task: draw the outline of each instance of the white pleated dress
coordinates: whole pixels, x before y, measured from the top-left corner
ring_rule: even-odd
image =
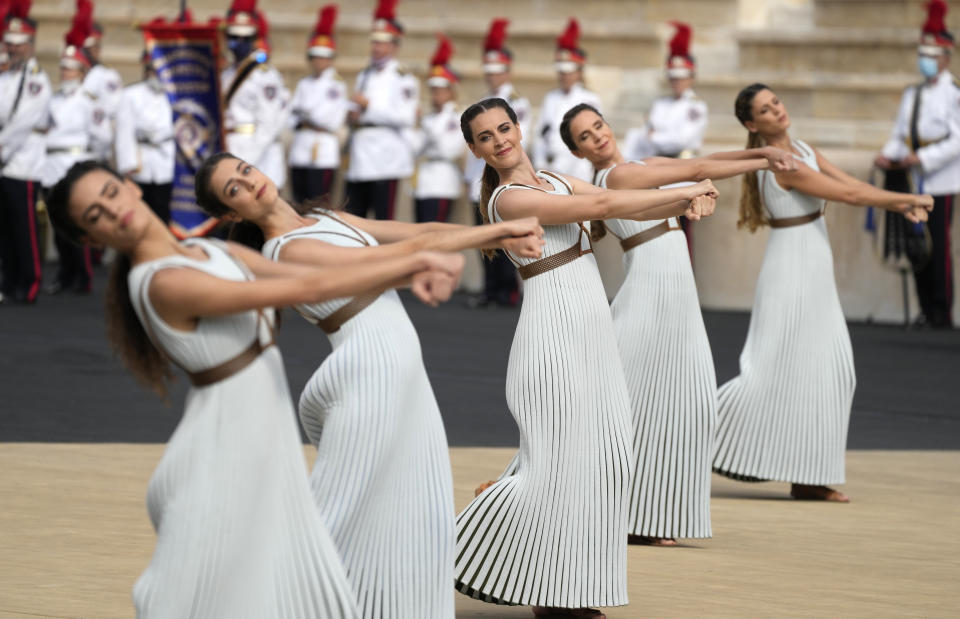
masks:
[[[710,503],[710,484],[717,397],[715,369],[700,306],[686,241],[676,219],[669,221],[675,229],[624,252],[625,279],[610,307],[631,400],[634,474],[630,497],[628,532],[635,535],[662,538],[706,538],[711,536]],[[644,221],[613,219],[605,221],[609,231],[621,241],[662,224],[664,220]],[[596,173],[595,184],[604,188],[612,167]]]
[[[341,561],[313,500],[281,356],[276,346],[269,346],[252,363],[220,382],[189,389],[183,415],[148,485],[147,506],[158,537],[152,561],[134,586],[134,600],[139,618],[255,619],[272,618],[354,618],[359,615]],[[246,280],[245,272],[219,243],[194,239],[185,243],[202,248],[210,259],[202,261],[176,254],[132,267],[128,281],[135,311],[167,355],[177,364],[193,373],[218,366],[247,349],[256,337],[266,344],[272,337],[272,314],[261,320],[255,311],[202,319],[192,333],[167,326],[150,304],[148,292],[153,275],[166,268],[192,268],[226,280]]]
[[[834,280],[832,253],[823,217],[807,224],[771,229],[757,288],[746,342],[740,358],[740,375],[720,387],[714,468],[718,473],[744,480],[770,480],[815,485],[842,483],[846,480],[844,463],[848,424],[856,381],[851,343]],[[761,195],[771,218],[800,217],[824,209],[824,200],[781,188],[772,172],[759,171]],[[793,141],[803,163],[818,170],[815,153],[802,141]]]
[[[453,618],[453,567],[454,509],[448,447],[440,412],[424,366],[418,336],[395,290],[388,290],[328,336],[333,349],[306,384],[299,402],[300,420],[319,453],[309,481],[324,520],[340,552],[364,618],[374,619]],[[275,261],[285,243],[299,239],[311,239],[348,248],[378,244],[373,237],[339,219],[334,212],[318,210],[314,224],[266,241],[262,253]],[[323,320],[352,300],[342,299],[297,307],[297,311],[311,323]]]
[[[457,519],[456,587],[460,592],[487,602],[571,608],[626,605],[626,502],[631,481],[628,395],[606,298],[594,256],[587,253],[574,261],[526,280],[522,307],[507,366],[506,401],[519,427],[520,449],[513,468],[468,505]],[[590,248],[588,234],[577,224],[545,226],[544,259],[579,244],[582,251]],[[495,201],[505,190],[537,191],[529,186],[500,186],[490,199],[488,210],[491,221],[500,221]],[[539,171],[559,195],[572,193],[566,183]],[[536,261],[510,256],[518,265]]]

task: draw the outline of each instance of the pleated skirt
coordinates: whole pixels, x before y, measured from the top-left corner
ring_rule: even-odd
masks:
[[[448,619],[454,617],[453,566],[454,512],[451,472],[447,442],[440,412],[424,367],[418,336],[395,292],[388,292],[330,336],[333,351],[307,383],[300,400],[300,420],[319,453],[309,480],[321,514],[340,553],[364,618],[375,619]]]
[[[275,619],[358,618],[356,603],[336,549],[320,517],[308,485],[304,458],[280,354],[273,346],[242,371],[219,383],[189,390],[183,418],[171,438],[148,487],[147,504],[158,537],[150,565],[136,583],[133,595],[138,617],[145,619],[193,618],[200,619]]]
[[[511,471],[469,504],[457,518],[456,587],[462,593],[490,603],[567,607],[626,605],[626,502],[630,479],[628,397],[609,310],[593,255],[588,255],[564,266],[527,280],[523,304],[509,359],[506,390],[507,404],[520,429],[520,450]]]
[[[832,256],[823,218],[814,223],[771,231],[758,283],[747,339],[740,358],[740,375],[720,387],[714,469],[719,473],[741,480],[769,480],[816,485],[843,483],[845,479],[845,450],[849,418],[856,381],[851,343],[834,280]]]
[[[672,232],[624,253],[625,280],[611,306],[614,324],[632,406],[632,454],[634,473],[630,494],[628,532],[635,535],[669,538],[705,538],[711,536],[710,503],[710,483],[717,394],[715,371],[684,235],[678,232]]]

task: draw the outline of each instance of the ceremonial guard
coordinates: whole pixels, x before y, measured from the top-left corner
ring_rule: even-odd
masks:
[[[375,12],[371,37],[371,64],[357,76],[348,116],[352,131],[350,137],[349,164],[346,176],[348,202],[346,208],[349,212],[364,217],[372,208],[377,219],[393,219],[399,182],[413,174],[415,157],[405,135],[415,126],[419,96],[419,85],[417,79],[399,64],[395,57],[404,30],[395,17],[396,0],[381,0]]]
[[[33,56],[37,23],[29,18],[30,0],[14,0],[5,21],[3,37],[10,59],[9,69],[0,75],[0,188],[0,263],[2,267],[2,292],[6,301],[35,303],[42,279],[42,257],[40,253],[36,212],[40,178],[45,156],[45,143],[41,131],[51,93],[50,81]]]
[[[123,89],[117,114],[115,143],[117,171],[135,181],[143,193],[143,199],[166,224],[170,221],[170,206],[175,162],[176,146],[174,138],[173,113],[169,100],[158,77],[149,54],[145,51],[142,56],[144,79]]]
[[[459,82],[459,77],[448,64],[454,50],[447,36],[438,35],[438,47],[431,61],[431,67],[427,84],[430,90],[432,111],[422,116],[419,130],[415,132],[415,151],[422,158],[418,167],[415,194],[415,214],[417,222],[447,221],[451,207],[461,193],[461,162],[466,149],[460,128],[459,115],[455,102],[455,87]]]
[[[70,30],[66,36],[65,47],[59,61],[60,77],[59,87],[51,96],[42,130],[45,134],[46,156],[41,175],[43,192],[45,196],[75,163],[96,158],[96,153],[110,149],[103,146],[110,141],[111,133],[98,99],[83,88],[84,77],[91,67],[91,61],[83,49],[84,41],[89,34],[92,23],[92,6],[79,4]],[[54,237],[59,259],[57,278],[44,289],[47,294],[56,294],[66,290],[87,295],[91,290],[93,266],[90,247],[80,247],[58,233]]]
[[[224,122],[227,150],[261,170],[280,188],[286,182],[286,167],[283,148],[280,139],[288,120],[290,95],[279,72],[268,63],[268,54],[266,49],[267,23],[263,15],[256,8],[256,0],[234,0],[227,14],[226,27],[227,43],[235,62],[221,73],[221,93],[224,104]]]
[[[952,328],[953,274],[950,232],[955,195],[960,191],[960,85],[948,68],[955,41],[944,22],[947,6],[942,0],[934,0],[927,5],[929,13],[923,28],[918,53],[918,68],[924,79],[923,83],[907,88],[903,95],[896,122],[889,139],[875,163],[883,169],[908,168],[916,193],[933,195],[935,205],[929,217],[928,225],[932,243],[932,250],[929,260],[914,269],[916,286],[922,312],[918,325],[936,328]]]
[[[509,19],[497,18],[492,21],[484,43],[482,62],[484,77],[488,90],[485,98],[500,98],[506,100],[515,111],[522,134],[524,148],[528,148],[533,139],[531,132],[532,111],[529,100],[519,95],[511,84],[513,55],[505,43]],[[484,273],[484,293],[473,301],[475,305],[486,305],[490,303],[512,306],[518,302],[518,281],[515,267],[503,252],[497,252],[493,258],[486,257],[483,261]],[[479,208],[481,179],[485,163],[481,159],[468,154],[464,175],[469,197],[475,212],[476,223],[482,223]]]
[[[340,143],[338,133],[345,123],[348,102],[346,85],[333,66],[336,50],[333,31],[337,13],[337,5],[327,5],[320,10],[319,19],[307,47],[307,60],[312,74],[300,80],[296,87],[291,104],[291,120],[294,126],[294,134],[289,155],[294,201],[299,203],[328,194],[332,191],[340,163]]]
[[[578,20],[571,18],[564,33],[558,38],[555,59],[555,66],[560,87],[547,93],[541,106],[539,122],[536,131],[536,142],[534,146],[533,161],[535,167],[573,176],[588,181],[592,178],[593,171],[589,162],[572,155],[560,137],[559,127],[566,112],[577,104],[586,103],[599,110],[601,106],[599,96],[583,87],[583,68],[588,54],[578,46],[580,30]]]
[[[649,112],[646,125],[642,128],[628,130],[624,140],[624,155],[629,160],[642,160],[649,157],[691,158],[696,156],[701,148],[708,121],[708,109],[706,103],[697,97],[692,87],[695,76],[695,61],[690,52],[692,29],[687,23],[673,21],[672,25],[677,29],[669,44],[669,52],[666,64],[666,73],[672,94],[655,100]],[[679,221],[692,255],[692,229],[686,217],[680,217]]]
[[[98,114],[103,115],[103,125],[109,139],[99,142],[93,146],[95,159],[109,164],[113,155],[113,133],[122,90],[122,79],[117,71],[102,64],[100,60],[102,48],[103,28],[99,23],[93,22],[89,33],[83,43],[83,50],[90,60],[91,67],[86,73],[83,83],[83,89],[97,98]],[[91,17],[94,6],[90,0],[77,0],[77,14],[89,10]]]

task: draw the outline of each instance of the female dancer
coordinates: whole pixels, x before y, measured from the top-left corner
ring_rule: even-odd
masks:
[[[594,241],[608,229],[618,238],[624,251],[625,280],[611,306],[614,326],[631,396],[634,475],[628,513],[629,542],[664,546],[676,545],[676,538],[710,538],[710,474],[716,415],[716,381],[713,361],[697,295],[696,286],[683,234],[666,234],[682,230],[674,218],[657,221],[611,220],[590,223]],[[652,158],[643,162],[625,162],[612,130],[596,109],[583,103],[568,110],[560,126],[560,135],[573,155],[591,161],[595,170],[594,184],[605,189],[644,189],[685,181],[722,178],[766,168],[785,170],[796,167],[792,155],[774,147],[722,153],[695,159]]]
[[[107,292],[108,331],[111,342],[133,373],[162,393],[171,375],[167,359],[184,369],[192,382],[183,417],[148,485],[148,509],[158,535],[153,559],[134,589],[138,617],[226,617],[273,618],[358,617],[357,606],[333,544],[310,494],[281,357],[273,342],[272,306],[317,302],[415,279],[414,288],[425,301],[437,302],[452,288],[462,263],[461,257],[425,254],[332,269],[278,265],[243,247],[198,239],[180,243],[144,201],[137,186],[101,164],[88,161],[75,165],[51,192],[47,208],[58,231],[76,242],[113,247],[119,254]]]
[[[309,380],[300,399],[300,419],[319,452],[310,482],[321,513],[342,556],[365,617],[386,619],[453,617],[453,498],[448,449],[440,413],[423,363],[418,336],[395,291],[296,306],[300,314],[326,332],[334,349]],[[421,248],[506,248],[534,259],[541,255],[542,233],[535,218],[492,226],[466,227],[442,223],[410,224],[386,220],[370,220],[339,211],[317,210],[303,215],[278,196],[275,185],[254,167],[226,153],[211,157],[197,173],[197,202],[211,215],[254,224],[266,239],[262,253],[274,261],[330,266],[406,256]]]
[[[492,98],[473,104],[461,117],[461,129],[472,153],[486,161],[481,194],[485,220],[501,221],[536,215],[545,226],[545,258],[535,261],[510,254],[525,282],[525,296],[507,370],[507,402],[520,430],[520,451],[512,469],[475,498],[457,518],[456,587],[463,593],[491,603],[533,605],[535,615],[554,617],[604,617],[600,612],[586,607],[626,605],[626,501],[630,474],[627,388],[617,350],[608,306],[584,221],[611,218],[667,217],[684,213],[697,220],[702,209],[710,210],[716,193],[710,181],[676,189],[643,191],[605,191],[579,180],[535,171],[522,148],[516,115],[504,99]]]
[[[880,190],[847,175],[804,142],[789,137],[790,120],[783,102],[764,84],[753,84],[740,91],[735,104],[735,115],[749,132],[748,148],[768,144],[795,153],[799,168],[792,172],[763,171],[745,176],[738,224],[754,232],[760,225],[770,225],[771,231],[758,283],[747,339],[740,360],[741,374],[720,387],[714,469],[719,473],[745,481],[773,480],[791,482],[793,498],[848,502],[847,496],[825,485],[845,482],[844,452],[855,381],[851,344],[835,285],[831,251],[822,212],[826,200],[858,205],[870,204],[904,214],[911,221],[924,221],[933,203],[930,195],[911,195]]]

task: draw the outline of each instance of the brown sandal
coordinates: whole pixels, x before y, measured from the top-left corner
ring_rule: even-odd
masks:
[[[792,484],[790,493],[791,497],[797,500],[823,501],[827,502],[850,503],[849,497],[841,492],[823,485],[814,485]]]
[[[679,545],[675,538],[664,538],[635,535],[628,535],[628,544],[633,545],[644,545],[666,547],[671,547]]]

